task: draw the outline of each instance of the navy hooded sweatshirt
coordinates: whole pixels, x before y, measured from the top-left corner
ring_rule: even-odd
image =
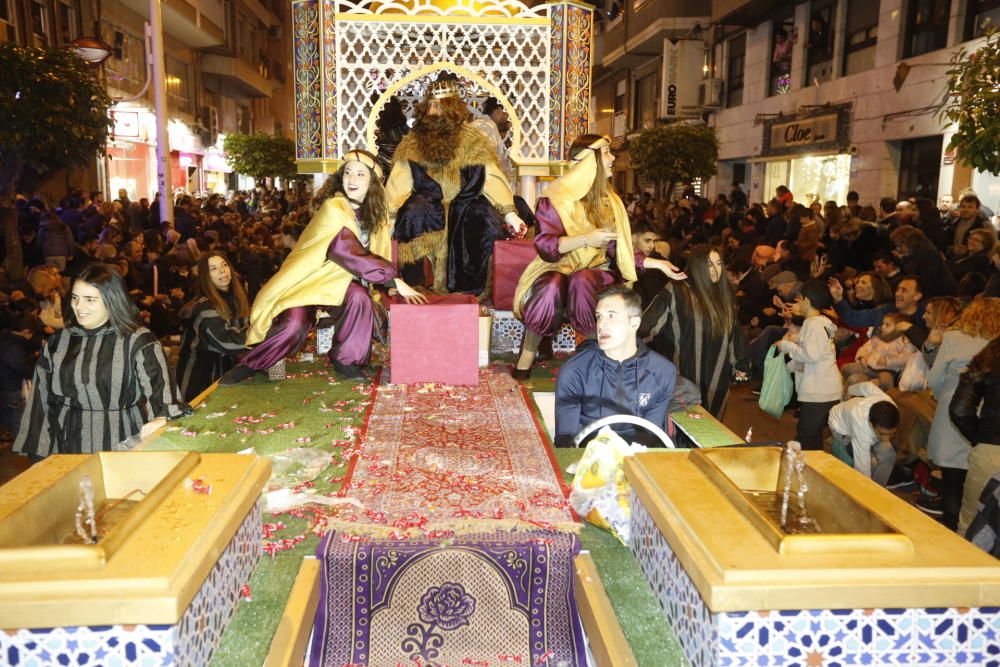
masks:
[[[572,439],[583,427],[603,417],[626,414],[644,418],[661,428],[665,428],[668,409],[675,387],[677,371],[673,363],[650,349],[639,339],[637,354],[622,362],[611,360],[599,347],[596,341],[588,340],[579,347],[574,355],[564,365],[557,376],[555,413],[556,425],[555,446],[572,446]],[[615,430],[627,440],[636,436],[631,425],[615,426]],[[645,445],[648,441],[642,438]]]

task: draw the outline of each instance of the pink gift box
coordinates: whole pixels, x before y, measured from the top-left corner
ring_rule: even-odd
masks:
[[[391,382],[401,384],[433,382],[442,384],[474,386],[478,384],[479,338],[479,304],[473,295],[455,294],[442,297],[429,296],[427,305],[411,305],[394,300],[390,307],[391,334],[390,345]]]
[[[520,277],[529,264],[537,257],[533,239],[520,239],[516,240],[495,241],[494,246],[492,299],[493,307],[498,310],[512,310],[514,296]]]

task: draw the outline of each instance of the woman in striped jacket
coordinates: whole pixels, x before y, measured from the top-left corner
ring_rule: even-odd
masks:
[[[130,301],[121,277],[104,264],[95,263],[86,267],[73,282],[70,307],[66,314],[66,327],[48,339],[36,367],[32,386],[14,449],[37,459],[56,453],[90,453],[112,449],[117,444],[133,436],[145,437],[164,425],[167,419],[180,417],[189,410],[178,398],[159,342],[151,332],[139,324],[138,312]]]

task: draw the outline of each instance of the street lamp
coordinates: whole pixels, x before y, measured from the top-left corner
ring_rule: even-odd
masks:
[[[98,38],[94,37],[82,37],[71,41],[68,45],[72,51],[89,65],[97,68],[113,55],[113,48],[109,45]]]

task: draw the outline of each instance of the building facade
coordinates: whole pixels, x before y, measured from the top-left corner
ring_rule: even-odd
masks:
[[[954,200],[963,189],[973,188],[989,208],[1000,209],[1000,179],[963,166],[947,148],[951,133],[939,113],[944,101],[949,59],[960,49],[972,50],[989,25],[1000,25],[1000,0],[713,0],[710,18],[697,17],[708,9],[706,3],[663,2],[656,6],[663,16],[655,21],[643,17],[651,2],[624,0],[608,9],[597,39],[592,128],[623,140],[652,123],[679,118],[700,119],[715,127],[720,143],[719,173],[703,188],[706,195],[728,192],[730,182],[740,182],[753,201],[768,201],[778,185],[787,185],[800,201],[845,200],[848,191],[857,190],[863,203],[875,203],[882,197],[926,196],[943,204]],[[664,82],[673,62],[684,62],[675,75],[681,89],[695,95],[695,102],[677,105],[675,114],[667,114]],[[616,165],[616,185],[622,192],[648,188],[630,169],[625,158]],[[668,26],[656,40],[639,41],[638,35],[649,35],[655,26]]]
[[[197,192],[223,192],[248,184],[230,170],[221,148],[224,134],[234,132],[292,133],[291,93],[286,83],[289,79],[290,37],[287,32],[289,9],[283,0],[162,0],[171,178],[173,188]],[[130,198],[152,197],[156,190],[156,137],[145,27],[149,14],[148,0],[107,0],[95,4],[78,0],[0,0],[0,40],[35,46],[61,46],[81,36],[99,36],[113,51],[99,72],[116,104],[111,111],[113,126],[105,156],[98,158],[92,168],[54,175],[47,187],[56,197],[72,186],[105,190],[113,197],[121,188],[128,191]]]
[[[991,209],[1000,204],[1000,180],[962,166],[947,148],[951,135],[939,112],[945,99],[948,63],[958,49],[972,50],[988,25],[1000,23],[1000,0],[815,0],[805,3],[719,0],[712,4],[714,25],[709,74],[722,93],[708,121],[715,126],[720,142],[720,167],[710,192],[725,192],[733,179],[744,182],[752,201],[767,201],[779,184],[788,186],[799,201],[845,201],[848,190],[858,191],[862,203],[876,202],[882,197],[924,196],[945,204],[972,186]]]
[[[684,119],[700,119],[703,112],[699,101],[702,90],[703,70],[707,62],[705,39],[710,22],[709,3],[696,0],[618,0],[599,6],[595,31],[591,109],[591,131],[612,137],[619,152],[614,168],[613,181],[618,192],[634,192],[649,186],[635,173],[629,162],[628,138],[659,122]]]

